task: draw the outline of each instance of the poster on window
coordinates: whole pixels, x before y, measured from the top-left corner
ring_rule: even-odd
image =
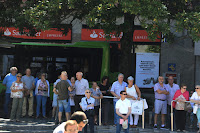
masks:
[[[150,88],[154,87],[155,83],[157,83],[157,79],[159,75],[159,53],[136,53],[136,76],[135,82],[138,87],[143,88]]]

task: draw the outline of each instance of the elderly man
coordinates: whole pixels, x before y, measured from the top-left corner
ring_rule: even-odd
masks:
[[[77,111],[81,111],[81,109],[79,105],[79,102],[80,104],[82,98],[85,97],[85,90],[88,89],[89,89],[89,84],[87,80],[82,77],[83,75],[83,73],[81,72],[77,72],[76,75],[77,81],[76,79],[75,86],[75,94],[76,94],[74,98],[75,104],[75,110]]]
[[[57,94],[58,94],[58,103],[59,111],[58,115],[59,123],[63,122],[62,121],[62,117],[63,107],[65,110],[66,116],[66,120],[70,119],[69,118],[69,112],[67,111],[70,105],[68,99],[69,101],[69,94],[68,90],[71,91],[72,91],[72,88],[71,88],[69,83],[65,80],[67,80],[67,72],[65,71],[64,70],[61,74],[61,81],[57,83],[54,89],[53,90],[54,93]]]
[[[164,83],[164,78],[161,76],[159,76],[158,79],[158,83],[156,83],[154,87],[155,97],[155,104],[154,102],[155,106],[154,104],[155,109],[154,124],[154,128],[157,129],[157,117],[160,112],[161,112],[161,120],[162,122],[161,129],[167,128],[165,126],[165,116],[167,113],[167,95],[169,95],[169,92],[167,87]]]
[[[26,94],[23,101],[22,112],[22,117],[25,117],[26,115],[26,107],[27,101],[28,99],[29,108],[28,113],[29,117],[33,117],[33,101],[34,103],[33,91],[35,88],[35,80],[33,76],[31,76],[31,71],[28,67],[25,72],[27,74],[22,77],[22,81],[25,85],[25,87],[27,90],[26,89]]]
[[[129,127],[130,117],[129,117],[131,113],[131,104],[130,100],[126,99],[127,94],[126,91],[121,91],[120,94],[121,98],[116,102],[116,112],[118,116],[117,117],[117,126],[116,133],[120,133],[121,132],[121,128],[122,126],[120,122],[121,122],[120,118],[121,119],[123,120],[124,123],[124,121],[127,122],[127,128],[125,129],[125,133],[129,133]]]
[[[116,104],[117,100],[120,99],[120,92],[124,90],[127,85],[127,83],[123,81],[124,77],[125,76],[121,73],[119,74],[118,75],[118,81],[115,81],[112,85],[111,90],[111,94],[115,97],[117,98],[113,99],[114,108],[115,108]],[[116,110],[114,109],[114,123],[116,126],[117,122],[117,117]]]
[[[5,100],[4,107],[4,112],[5,118],[9,118],[8,113],[8,105],[10,105],[11,98],[10,97],[11,90],[10,88],[13,82],[17,80],[16,76],[18,69],[15,67],[11,67],[10,69],[10,73],[6,75],[2,83],[5,87],[6,86]]]
[[[180,89],[179,85],[174,83],[174,79],[173,76],[169,76],[168,78],[168,82],[167,87],[169,91],[169,95],[167,95],[167,112],[168,110],[167,114],[169,114],[167,116],[168,120],[167,118],[168,123],[168,127],[171,127],[171,119],[170,115],[171,111],[171,102],[173,99],[174,95],[176,92],[176,91]],[[173,123],[175,124],[175,120]],[[175,125],[174,126],[175,128]]]
[[[78,131],[82,131],[85,126],[88,122],[88,120],[85,113],[80,111],[76,111],[78,112],[73,113],[70,119],[71,120],[75,120],[77,122],[78,126]],[[59,125],[59,126],[54,129],[53,133],[64,133],[65,129],[66,122],[63,122],[63,123]]]

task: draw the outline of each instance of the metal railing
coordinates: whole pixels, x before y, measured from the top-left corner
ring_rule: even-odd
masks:
[[[101,120],[101,114],[102,108],[102,104],[101,100],[103,99],[100,99],[100,103],[99,114],[99,125],[101,126],[102,125]],[[143,105],[142,118],[142,129],[144,129],[144,100],[142,99],[140,100],[143,100]],[[115,99],[116,97],[107,96],[103,96],[103,98]]]
[[[171,131],[173,131],[173,108],[172,103],[177,101],[173,100],[171,102]],[[187,103],[191,103],[191,101],[184,101]]]

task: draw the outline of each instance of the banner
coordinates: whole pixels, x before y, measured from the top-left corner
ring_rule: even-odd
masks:
[[[138,87],[143,88],[150,88],[154,87],[155,83],[157,83],[157,79],[159,75],[159,53],[136,53],[136,78],[135,82]]]
[[[106,40],[106,36],[107,36],[104,32],[103,29],[82,29],[81,38],[82,41],[104,41],[119,42],[123,35],[123,32],[121,32],[117,37],[114,33],[109,35],[108,36],[110,36],[110,40]],[[148,39],[148,33],[144,30],[135,30],[133,36],[133,41],[136,42],[152,42],[154,41],[152,41]],[[154,42],[162,42],[161,41],[160,39],[156,39]],[[158,38],[161,38],[161,36],[158,36]]]
[[[2,35],[9,37],[17,38],[26,39],[39,39],[54,40],[71,40],[71,28],[69,31],[67,35],[63,35],[63,33],[62,32],[57,30],[56,28],[52,28],[49,30],[47,30],[39,32],[36,33],[35,36],[31,36],[24,34],[20,34],[19,30],[17,28],[11,27],[7,27],[9,28],[0,28],[5,30],[3,30],[4,34]],[[28,32],[27,30],[26,32]]]

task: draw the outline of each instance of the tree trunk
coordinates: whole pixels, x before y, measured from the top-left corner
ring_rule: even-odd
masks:
[[[124,74],[125,78],[126,78],[131,75],[133,76],[135,75],[133,75],[135,70],[134,69],[134,63],[135,63],[134,59],[134,55],[133,38],[134,26],[134,22],[135,16],[130,14],[125,14],[124,17],[124,25],[123,36],[121,40],[120,39],[121,45],[121,49],[122,51],[120,61],[120,72]],[[131,54],[131,50],[133,49],[133,51]]]

